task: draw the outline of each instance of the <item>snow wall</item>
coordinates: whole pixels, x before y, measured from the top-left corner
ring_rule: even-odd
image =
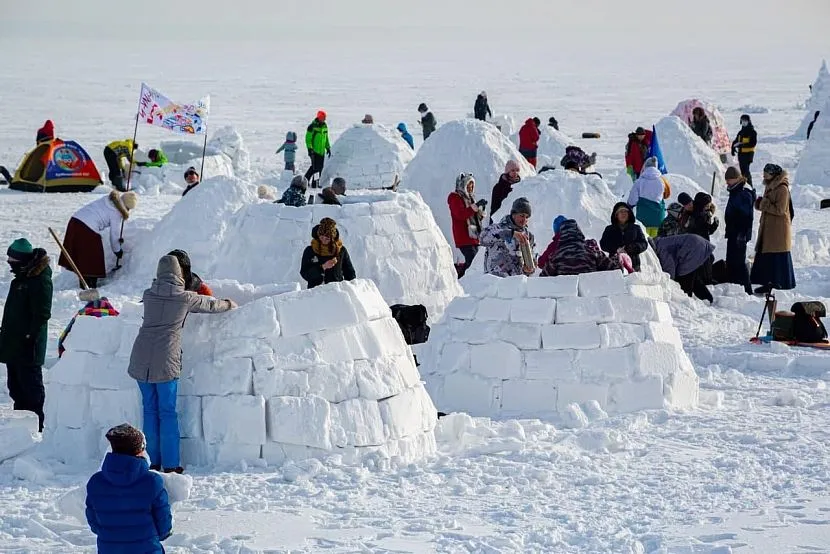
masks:
[[[369,455],[412,461],[433,454],[436,411],[422,384],[414,360],[390,311],[374,284],[365,279],[258,299],[227,314],[190,315],[184,330],[183,363],[178,402],[182,460],[185,465],[223,465],[261,459],[274,466],[287,461],[338,454],[351,464]],[[108,447],[104,434],[109,427],[125,422],[140,426],[143,419],[138,385],[127,375],[130,353],[143,316],[140,304],[126,305],[119,317],[78,317],[66,343],[67,352],[49,372],[44,443],[51,456],[70,464],[100,459]]]
[[[320,179],[322,186],[328,186],[334,177],[344,177],[348,188],[363,189],[379,189],[391,186],[396,175],[400,178],[403,174],[405,168],[414,156],[414,152],[401,137],[398,131],[379,124],[358,124],[345,131],[332,145],[332,156],[326,160]]]
[[[518,151],[515,145],[492,124],[470,119],[447,122],[437,129],[422,146],[403,174],[402,188],[419,192],[432,211],[435,219],[449,244],[454,245],[451,230],[451,221],[447,200],[448,195],[455,190],[456,179],[462,173],[472,173],[476,181],[475,198],[490,201],[493,186],[497,183],[507,161],[513,159],[520,163],[520,173],[523,178],[534,175],[535,171]]]
[[[801,123],[793,136],[798,139],[806,139],[807,130],[809,123],[813,121],[815,111],[821,111],[825,113],[827,103],[830,102],[830,72],[828,69],[826,60],[822,60],[822,64],[819,70],[817,77],[812,86],[812,93],[806,103],[806,112]],[[818,118],[821,120],[822,116]]]
[[[184,173],[190,166],[194,166],[198,171],[201,167],[201,154],[198,159],[185,162],[181,164],[169,163],[161,167],[134,167],[131,180],[131,189],[142,195],[172,194],[181,195],[187,186],[184,177]],[[202,177],[202,181],[215,177],[223,177],[230,178],[235,176],[232,160],[222,153],[206,155]]]
[[[560,162],[565,153],[567,147],[572,145],[577,146],[576,142],[569,136],[545,124],[540,127],[540,138],[538,143],[537,158],[537,169],[547,165],[557,167],[561,167]],[[519,136],[518,131],[510,136],[512,142],[518,149],[519,141]],[[586,152],[590,155],[590,151]]]
[[[561,277],[496,277],[482,274],[464,281],[469,296],[456,298],[447,309],[441,324],[434,326],[426,349],[418,358],[431,396],[441,412],[465,411],[474,416],[540,418],[564,421],[584,420],[584,413],[597,412],[597,406],[609,414],[649,409],[692,408],[698,403],[698,378],[682,346],[678,330],[674,327],[668,304],[667,275],[660,273],[638,273],[624,277],[620,270]]]
[[[802,185],[818,185],[824,187],[830,187],[830,98],[828,98],[821,115],[816,122],[800,158],[795,175],[795,184]]]
[[[686,122],[675,116],[669,116],[661,119],[656,125],[659,142],[667,169],[670,173],[683,175],[693,180],[704,190],[709,191],[714,171],[715,175],[715,186],[721,188],[725,186],[724,176],[725,168],[718,154],[703,141],[693,133]]]

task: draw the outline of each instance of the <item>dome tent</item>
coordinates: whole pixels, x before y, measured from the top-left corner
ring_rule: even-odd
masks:
[[[715,105],[698,99],[691,99],[680,102],[674,110],[670,114],[678,117],[685,122],[691,121],[693,110],[698,107],[702,108],[706,116],[708,117],[713,134],[712,141],[712,148],[720,154],[728,154],[731,150],[731,139],[726,126],[723,116]]]
[[[349,188],[372,189],[380,189],[391,186],[396,176],[400,177],[408,163],[413,159],[414,153],[401,137],[399,132],[379,124],[358,124],[345,131],[332,145],[332,155],[325,163],[320,179],[322,186],[326,186],[337,176],[345,179]]]
[[[91,158],[81,145],[73,141],[67,141],[57,138],[50,141],[41,143],[24,155],[9,185],[9,189],[30,192],[90,192],[102,183],[99,172]]]
[[[794,138],[802,139],[806,139],[807,129],[809,125],[813,120],[816,111],[825,111],[827,102],[830,101],[830,72],[828,69],[826,60],[822,60],[822,64],[820,68],[817,76],[813,84],[810,97],[807,101],[805,106],[807,111],[800,125],[794,134]]]

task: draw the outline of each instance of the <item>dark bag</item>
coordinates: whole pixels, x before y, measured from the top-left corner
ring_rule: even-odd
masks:
[[[787,342],[795,340],[794,331],[794,315],[792,312],[782,311],[778,311],[774,313],[774,318],[771,323],[770,330],[773,340],[778,341],[783,341]]]
[[[424,343],[427,342],[430,332],[430,326],[427,324],[428,316],[426,308],[422,305],[407,305],[397,304],[390,306],[392,317],[396,320],[401,330],[407,344],[411,345]]]
[[[826,316],[826,309],[822,302],[816,301],[810,301],[806,302],[797,302],[790,308],[794,315],[793,320],[793,330],[794,340],[806,343],[816,343],[825,341],[828,336],[827,330],[821,320],[821,318]]]

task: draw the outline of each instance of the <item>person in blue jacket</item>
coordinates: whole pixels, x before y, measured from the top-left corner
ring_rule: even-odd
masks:
[[[148,554],[164,552],[161,542],[172,535],[172,515],[167,493],[161,475],[150,471],[148,463],[144,457],[146,442],[144,435],[139,429],[125,423],[112,428],[106,434],[112,450],[105,458],[101,469],[90,478],[87,484],[86,515],[89,526],[97,538],[98,554]]]
[[[398,124],[397,129],[401,134],[402,138],[409,144],[410,148],[414,149],[414,140],[411,134],[409,133],[405,123],[402,122]]]
[[[729,282],[743,286],[747,294],[752,294],[750,278],[746,263],[746,254],[747,244],[752,238],[752,233],[754,213],[753,208],[757,194],[754,189],[741,174],[737,168],[731,166],[726,170],[725,177],[729,198],[724,212],[725,234],[727,241],[726,260]]]

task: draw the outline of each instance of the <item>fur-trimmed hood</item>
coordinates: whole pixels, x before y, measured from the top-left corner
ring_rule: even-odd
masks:
[[[109,194],[109,199],[115,207],[119,212],[124,220],[129,219],[129,211],[124,204],[122,200],[119,192],[115,191],[111,191]]]
[[[50,266],[51,259],[43,248],[37,248],[33,250],[33,259],[23,268],[23,275],[28,278],[35,277],[41,274],[44,270]]]

